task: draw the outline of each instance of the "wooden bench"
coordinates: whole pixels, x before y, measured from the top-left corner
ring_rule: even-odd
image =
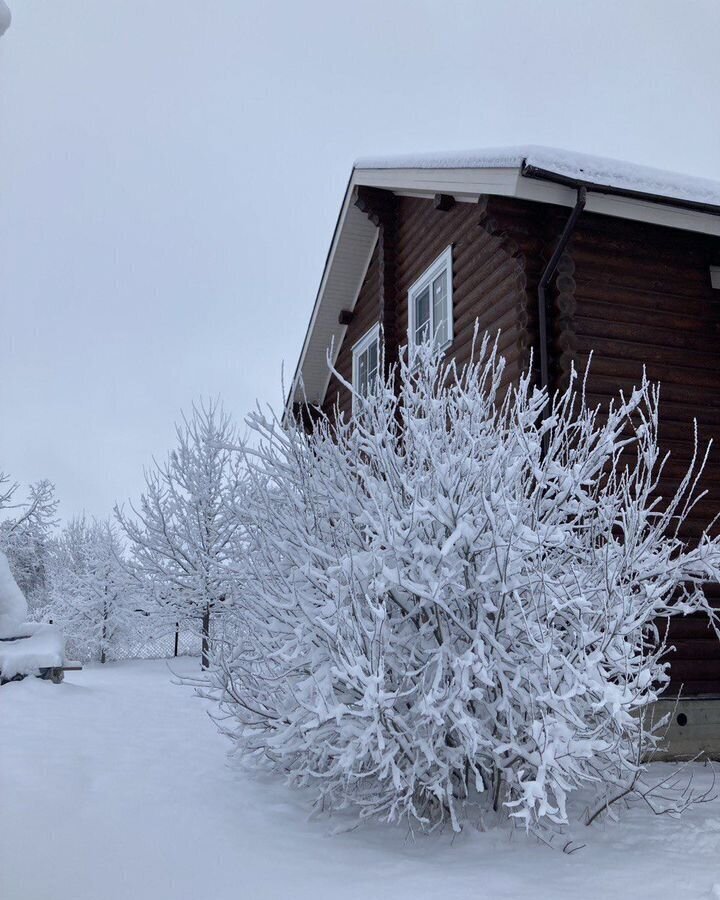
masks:
[[[83,667],[79,661],[75,661],[67,660],[63,666],[42,668],[40,670],[40,678],[51,681],[55,684],[61,683],[64,679],[64,673],[67,671],[81,671]]]

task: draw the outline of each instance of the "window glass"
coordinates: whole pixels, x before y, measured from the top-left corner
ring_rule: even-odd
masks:
[[[357,394],[364,398],[375,392],[379,375],[380,358],[379,335],[379,326],[375,325],[353,348],[353,385]]]
[[[445,270],[432,281],[433,294],[433,315],[432,317],[434,338],[438,346],[442,346],[447,342],[448,338],[447,303],[447,272]]]
[[[431,324],[430,317],[430,287],[428,286],[418,294],[415,300],[415,333],[414,337],[416,343],[421,343],[425,341],[429,338],[429,332]]]
[[[411,286],[408,291],[409,327],[408,337],[411,345],[417,345],[431,340],[443,350],[453,341],[452,298],[452,247],[450,246],[439,256]]]
[[[363,396],[367,396],[368,380],[367,352],[363,352],[358,355],[357,362],[357,391]]]
[[[374,393],[376,387],[378,371],[378,346],[377,341],[373,341],[369,346],[365,354],[367,361],[367,390],[364,396]]]

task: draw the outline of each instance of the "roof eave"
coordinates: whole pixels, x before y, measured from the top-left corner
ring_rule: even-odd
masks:
[[[304,398],[303,383],[307,384],[307,363],[309,351],[320,354],[321,359],[313,362],[313,385],[306,398],[310,404],[321,403],[331,375],[325,358],[331,341],[318,350],[325,334],[331,332],[335,342],[332,362],[336,359],[346,328],[331,321],[337,301],[326,317],[318,343],[317,329],[342,242],[351,216],[353,227],[365,232],[355,246],[357,257],[352,265],[344,262],[353,284],[345,287],[344,306],[352,310],[359,294],[377,236],[377,229],[351,204],[355,186],[375,187],[410,196],[431,196],[436,193],[448,193],[460,200],[472,202],[482,195],[506,196],[554,205],[569,206],[574,205],[577,187],[584,186],[588,192],[587,212],[720,236],[720,206],[643,192],[577,179],[531,165],[524,160],[520,166],[499,168],[353,168],[335,227],[309,325],[286,404],[284,418],[291,414],[293,403]],[[318,364],[324,366],[323,377],[316,371]]]

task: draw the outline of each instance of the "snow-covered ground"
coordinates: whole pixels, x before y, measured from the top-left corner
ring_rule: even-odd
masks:
[[[587,847],[569,856],[549,849],[515,831],[466,832],[453,840],[449,833],[410,840],[404,830],[376,825],[333,834],[346,820],[307,818],[307,798],[266,777],[253,776],[227,764],[226,745],[190,688],[174,685],[165,661],[113,663],[70,674],[60,686],[33,679],[0,687],[0,899],[5,900],[232,900],[386,898],[394,900],[508,898],[654,898],[720,898],[720,801],[694,808],[679,821],[657,816],[639,807],[624,813],[622,821],[576,830]],[[197,661],[179,660],[176,671],[196,671]],[[708,770],[698,767],[699,782],[709,779]]]

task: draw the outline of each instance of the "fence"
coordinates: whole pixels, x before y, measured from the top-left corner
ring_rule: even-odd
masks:
[[[143,618],[136,626],[112,637],[106,650],[106,661],[142,659],[170,658],[176,656],[200,655],[200,636],[183,624],[177,630],[174,624],[155,620]],[[96,642],[79,641],[70,634],[66,634],[66,658],[77,659],[85,662],[100,659],[100,648]]]
[[[180,629],[177,633],[177,649],[176,645],[176,630],[171,630],[162,630],[158,633],[133,636],[129,640],[112,642],[107,654],[108,660],[114,660],[168,658],[176,656],[200,655],[200,637],[186,629]]]

